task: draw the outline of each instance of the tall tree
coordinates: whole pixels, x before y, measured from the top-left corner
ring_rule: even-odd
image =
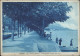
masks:
[[[25,22],[25,25],[29,28],[34,29],[32,30],[44,32],[44,28],[48,26],[49,24],[54,22],[55,23],[57,21],[63,22],[67,20],[69,17],[65,14],[68,13],[70,10],[71,6],[68,6],[67,2],[4,2],[3,5],[3,13],[5,14],[14,20],[17,20],[21,22]],[[18,24],[23,24],[24,26],[24,23],[20,23]]]

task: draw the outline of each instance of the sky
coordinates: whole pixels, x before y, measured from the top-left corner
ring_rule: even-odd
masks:
[[[77,2],[70,2],[69,1],[68,6],[72,6],[72,8],[70,12],[66,14],[68,15],[67,16],[71,17],[70,18],[64,22],[56,22],[56,24],[58,24],[65,28],[68,28],[73,30],[77,30],[78,28],[79,15],[79,3]]]

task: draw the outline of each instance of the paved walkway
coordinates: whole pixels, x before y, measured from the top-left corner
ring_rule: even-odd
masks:
[[[21,35],[23,36],[19,38],[16,36],[15,37],[14,41],[13,41],[10,39],[3,40],[3,52],[60,52],[60,50],[57,44],[53,41],[42,38],[35,32],[33,31],[34,32],[26,33],[25,35]]]

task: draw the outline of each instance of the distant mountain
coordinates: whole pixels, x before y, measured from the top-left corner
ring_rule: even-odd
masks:
[[[50,29],[59,30],[73,30],[71,29],[62,27],[61,25],[54,23],[55,24],[50,24],[49,26],[44,29],[48,30]]]

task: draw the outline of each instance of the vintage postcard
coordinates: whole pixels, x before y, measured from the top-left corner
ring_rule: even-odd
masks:
[[[17,56],[23,55],[28,56],[53,56],[53,55],[57,56],[61,55],[62,56],[79,56],[80,50],[80,38],[79,33],[80,29],[79,24],[80,23],[79,18],[79,0],[71,1],[73,0],[64,0],[66,1],[62,0],[12,0],[14,1],[10,0],[1,0],[0,3],[1,10],[0,8],[1,15],[0,15],[1,17],[0,22],[1,22],[0,24],[1,28],[0,32],[1,38],[0,37],[1,43],[1,55],[6,56],[12,56],[10,55]]]

